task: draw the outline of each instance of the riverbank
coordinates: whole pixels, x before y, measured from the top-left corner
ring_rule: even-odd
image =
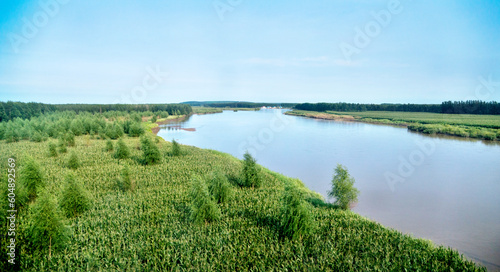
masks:
[[[407,127],[408,130],[432,135],[445,135],[486,140],[491,141],[500,141],[500,116],[490,115],[443,114],[410,112],[335,112],[328,111],[322,112],[296,110],[285,112],[285,114],[289,115],[328,120],[349,121]]]
[[[145,271],[178,269],[185,270],[195,269],[210,271],[283,269],[287,270],[346,271],[363,271],[377,269],[388,271],[401,271],[407,269],[424,270],[486,271],[454,250],[436,245],[427,240],[413,238],[362,217],[352,212],[333,209],[305,187],[300,180],[289,178],[261,167],[262,185],[258,188],[241,188],[234,181],[242,170],[242,162],[229,154],[187,146],[181,146],[183,156],[175,157],[169,156],[172,144],[159,138],[157,144],[163,159],[155,165],[143,166],[135,158],[141,158],[140,138],[123,136],[123,141],[130,150],[130,158],[122,160],[115,159],[112,152],[105,152],[106,141],[87,135],[75,137],[75,146],[69,148],[69,152],[55,157],[47,157],[45,146],[58,141],[50,138],[46,144],[26,141],[0,145],[0,154],[3,164],[12,153],[17,155],[20,166],[28,153],[41,164],[48,190],[56,195],[63,182],[60,177],[72,172],[76,177],[85,181],[84,186],[92,196],[92,208],[77,218],[67,219],[67,224],[72,227],[72,233],[64,251],[53,251],[50,259],[44,254],[27,254],[29,247],[27,243],[20,243],[17,249],[23,257],[21,266],[24,271],[78,270],[98,270],[104,267],[110,270],[130,270]],[[193,226],[189,219],[189,198],[190,178],[194,175],[204,176],[216,168],[220,169],[232,183],[230,189],[233,196],[227,203],[218,205],[222,215],[221,220],[202,226]],[[315,226],[313,233],[298,240],[291,240],[280,235],[280,218],[283,194],[286,186],[296,186],[302,191],[314,218]],[[128,165],[134,186],[133,192],[119,192],[112,186],[121,173],[123,165]],[[72,152],[77,153],[82,166],[76,170],[62,167]],[[21,221],[19,237],[22,242],[27,230]]]

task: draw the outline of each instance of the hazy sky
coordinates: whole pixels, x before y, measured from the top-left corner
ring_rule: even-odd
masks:
[[[309,1],[219,0],[134,1],[122,0],[62,0],[14,1],[0,0],[0,101],[32,101],[50,103],[164,103],[194,100],[227,100],[281,102],[346,102],[375,103],[392,102],[415,103],[439,103],[445,100],[479,99],[500,101],[500,1],[480,1],[340,0]]]

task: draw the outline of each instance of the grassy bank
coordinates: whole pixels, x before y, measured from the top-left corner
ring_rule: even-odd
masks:
[[[299,180],[289,178],[266,169],[261,168],[263,182],[260,188],[241,188],[237,184],[242,168],[242,161],[224,153],[182,145],[182,156],[171,156],[172,144],[156,137],[154,143],[160,149],[161,161],[153,165],[142,165],[139,159],[142,155],[139,137],[121,136],[131,153],[128,159],[119,160],[113,157],[113,151],[106,151],[106,141],[97,136],[84,135],[75,137],[75,145],[68,148],[68,152],[49,158],[48,145],[58,140],[50,138],[44,142],[21,141],[12,143],[0,142],[0,166],[7,168],[7,158],[16,156],[18,176],[22,176],[24,164],[28,155],[40,164],[47,190],[55,200],[60,199],[64,175],[71,172],[79,179],[91,196],[91,208],[79,217],[63,220],[72,229],[66,247],[53,251],[49,259],[47,247],[35,252],[29,246],[29,232],[27,228],[31,219],[28,206],[19,211],[17,251],[22,271],[66,271],[70,270],[143,271],[183,270],[200,271],[229,271],[233,270],[276,271],[330,271],[405,271],[486,271],[482,268],[464,259],[459,253],[451,249],[436,246],[427,240],[416,239],[368,220],[352,212],[337,210],[323,203],[316,194],[308,190]],[[217,205],[221,212],[221,220],[200,226],[192,224],[189,217],[189,192],[192,175],[205,176],[217,167],[230,179],[232,196],[228,202]],[[309,201],[315,224],[314,233],[297,240],[291,240],[281,235],[280,225],[283,193],[286,186],[297,186]],[[115,188],[116,180],[125,165],[129,167],[133,186],[131,191],[123,192]],[[77,154],[82,166],[73,171],[65,166],[72,151]],[[149,129],[156,124],[143,122]],[[2,262],[4,257],[6,247],[2,246]],[[111,140],[116,148],[118,140]]]
[[[416,112],[389,112],[377,111],[355,112],[334,112],[330,111],[322,112],[295,110],[284,114],[306,117],[324,119],[350,121],[357,121],[369,123],[402,126],[406,126],[409,130],[429,134],[439,134],[481,139],[490,140],[500,140],[500,115],[484,115],[428,113]]]

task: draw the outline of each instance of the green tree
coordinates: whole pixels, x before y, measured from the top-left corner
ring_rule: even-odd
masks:
[[[67,144],[63,136],[61,136],[58,141],[59,151],[61,153],[66,153],[67,151]]]
[[[39,165],[32,157],[27,157],[25,165],[21,171],[20,177],[20,181],[24,186],[26,188],[29,199],[31,200],[37,197],[38,191],[45,186],[43,175]]]
[[[290,186],[286,188],[283,197],[283,206],[281,214],[281,226],[283,235],[292,239],[301,239],[304,235],[308,235],[313,231],[314,225],[314,220],[310,208],[310,204],[304,201],[304,197],[300,190],[294,186]]]
[[[87,193],[81,184],[76,178],[73,173],[68,173],[65,178],[65,183],[60,202],[60,206],[64,212],[64,213],[67,218],[71,218],[76,217],[82,214],[90,208],[90,201]]]
[[[231,195],[231,188],[228,180],[226,176],[219,170],[214,170],[216,171],[211,172],[209,176],[209,191],[213,198],[217,203],[222,203],[227,202]]]
[[[80,166],[80,163],[78,158],[75,152],[73,151],[72,151],[68,160],[67,165],[68,168],[75,170]]]
[[[143,136],[141,139],[141,149],[143,152],[143,164],[148,165],[157,163],[161,161],[161,154],[158,148],[151,138],[147,136]]]
[[[118,159],[125,159],[129,158],[130,154],[130,151],[128,147],[123,140],[123,139],[120,138],[117,143],[117,145],[115,149],[114,157]]]
[[[353,186],[355,181],[353,177],[351,177],[346,168],[340,164],[338,164],[335,170],[335,173],[332,180],[332,190],[328,192],[328,196],[335,198],[335,204],[339,206],[340,208],[345,210],[349,209],[350,205],[356,202],[360,191]]]
[[[49,156],[52,157],[57,157],[58,153],[57,152],[57,148],[55,143],[51,142],[50,142],[48,146],[49,150]]]
[[[258,167],[256,163],[256,161],[247,151],[244,155],[243,177],[243,186],[248,187],[259,187],[261,183],[261,180]]]
[[[114,149],[112,141],[109,139],[107,139],[106,144],[105,150],[109,152],[114,150],[113,149],[113,147]]]
[[[153,123],[156,123],[157,121],[157,116],[158,115],[154,114],[151,119],[152,124]]]
[[[191,203],[190,207],[191,211],[190,216],[191,220],[196,224],[200,225],[204,223],[206,224],[210,222],[216,221],[221,217],[220,212],[215,202],[211,198],[206,184],[203,179],[196,175],[191,177],[191,186],[190,193]]]
[[[31,208],[29,216],[29,225],[26,232],[27,238],[31,244],[30,249],[35,250],[33,251],[48,249],[49,259],[53,250],[64,247],[69,236],[69,229],[64,224],[63,217],[60,213],[55,202],[47,192],[43,192],[35,203]]]
[[[173,156],[180,156],[181,154],[181,148],[178,142],[173,139],[172,142],[171,152]]]
[[[132,182],[130,176],[130,172],[129,168],[127,164],[125,164],[121,171],[120,175],[116,180],[116,187],[122,191],[128,191],[133,189],[132,186]]]
[[[66,142],[68,146],[75,146],[75,135],[72,133],[66,133],[65,138],[65,142]]]
[[[145,131],[141,124],[142,123],[135,123],[135,122],[131,124],[129,130],[129,136],[134,137],[139,137],[139,136],[144,134]]]

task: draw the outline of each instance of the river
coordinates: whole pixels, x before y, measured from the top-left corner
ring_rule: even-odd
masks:
[[[334,169],[338,163],[345,165],[356,181],[355,186],[360,190],[359,201],[352,211],[384,225],[415,236],[432,240],[436,244],[453,247],[468,257],[487,266],[490,271],[500,271],[500,145],[480,141],[445,137],[435,137],[409,132],[406,128],[353,122],[344,122],[313,119],[284,115],[282,110],[268,110],[256,111],[226,111],[218,114],[194,115],[182,123],[163,125],[158,135],[169,141],[175,139],[182,144],[217,150],[228,153],[240,158],[246,150],[253,154],[259,164],[284,175],[301,179],[307,187],[326,196],[330,188]]]

